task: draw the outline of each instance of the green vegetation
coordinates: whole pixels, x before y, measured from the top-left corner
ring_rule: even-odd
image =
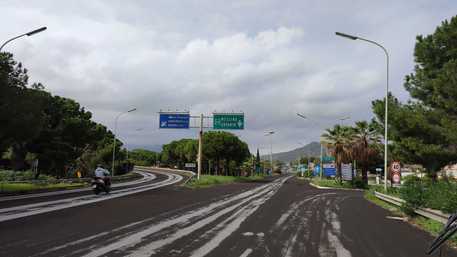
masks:
[[[362,179],[355,179],[353,183],[352,183],[348,181],[339,181],[335,179],[327,179],[325,178],[321,179],[318,177],[314,177],[309,181],[315,185],[323,187],[338,188],[350,188],[352,189],[356,188],[361,189],[365,189],[366,185],[360,180]]]
[[[69,177],[73,170],[78,170],[85,176],[89,175],[97,163],[103,164],[107,167],[111,167],[111,160],[110,156],[114,135],[104,126],[93,121],[91,113],[74,100],[54,95],[46,91],[44,86],[39,83],[28,84],[28,70],[13,59],[13,54],[2,52],[0,58],[0,125],[0,166],[17,171],[30,169],[34,160],[39,160],[38,170],[35,174],[37,180],[41,173],[59,178]],[[126,172],[124,161],[125,156],[121,150],[122,143],[118,140],[116,146],[117,153],[116,173]]]
[[[198,181],[196,178],[194,178],[186,184],[187,187],[192,188],[199,188],[208,187],[216,185],[233,183],[238,182],[258,182],[263,181],[264,177],[259,175],[255,176],[244,177],[236,176],[226,176],[206,175],[202,175]]]
[[[129,151],[129,161],[133,162],[133,164],[140,166],[151,166],[156,165],[156,162],[160,160],[160,154],[156,152],[148,150],[140,149],[134,149],[133,151]]]
[[[87,185],[86,183],[61,183],[51,184],[47,184],[19,183],[8,183],[0,182],[0,193],[32,193],[35,191],[61,190],[66,189],[71,189],[83,187]]]
[[[453,213],[457,211],[457,182],[443,180],[435,181],[428,178],[421,178],[410,176],[405,181],[399,192],[399,196],[407,202],[403,207],[407,213],[411,213],[414,208],[425,207],[442,211],[446,213]]]
[[[235,176],[241,176],[241,165],[251,157],[247,144],[231,133],[220,131],[210,131],[203,134],[203,155],[202,166],[206,173],[214,175],[219,174]],[[190,162],[195,162],[197,157],[198,145],[197,140],[191,139],[183,139],[169,143],[163,146],[163,150],[161,156],[161,163],[172,167],[176,166],[180,169],[184,168],[185,163]]]
[[[389,110],[389,161],[399,160],[403,163],[414,164],[421,164],[426,170],[430,177],[436,177],[436,173],[446,165],[457,160],[457,148],[455,143],[457,139],[457,89],[457,21],[457,15],[445,21],[430,35],[418,35],[416,41],[414,55],[414,72],[405,76],[404,87],[412,98],[405,103],[400,102],[394,95],[390,94],[388,99],[379,99],[372,102],[372,109],[375,117],[369,123],[365,121],[357,122],[354,127],[336,125],[322,136],[326,140],[332,154],[336,158],[337,170],[337,177],[341,176],[340,167],[341,162],[348,163],[353,160],[357,160],[357,165],[361,170],[363,180],[367,182],[367,170],[372,170],[376,164],[380,164],[383,153],[383,146],[381,142],[384,126],[385,104],[388,100]],[[450,210],[455,208],[440,206],[440,209]]]
[[[327,129],[325,133],[322,135],[328,148],[336,159],[337,177],[342,184],[341,171],[341,164],[356,161],[361,170],[361,177],[364,184],[368,184],[368,169],[374,165],[380,160],[381,146],[380,127],[374,122],[369,123],[365,121],[360,121],[355,123],[354,127],[336,125],[331,129]]]
[[[409,93],[412,100],[402,104],[393,94],[389,98],[389,137],[392,143],[389,147],[390,153],[397,159],[407,163],[422,164],[431,176],[435,176],[436,172],[449,163],[457,160],[457,149],[455,144],[457,136],[457,94],[457,37],[457,16],[443,22],[438,26],[433,34],[425,36],[417,35],[414,56],[415,64],[414,73],[406,76],[404,86]],[[373,101],[373,111],[381,125],[384,118],[384,109],[385,99]]]
[[[50,181],[55,180],[55,177],[50,176],[41,174],[38,176],[31,171],[27,171],[17,172],[9,170],[0,170],[0,181],[27,181],[31,180]]]

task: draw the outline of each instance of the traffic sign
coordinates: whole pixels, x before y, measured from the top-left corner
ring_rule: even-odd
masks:
[[[335,161],[335,157],[331,156],[323,156],[322,159],[324,163],[330,163]]]
[[[336,176],[336,167],[335,163],[324,163],[323,166],[323,170],[324,176]]]
[[[214,113],[213,116],[213,129],[244,129],[244,114],[240,113],[241,114],[225,113]]]
[[[401,163],[397,161],[393,161],[391,165],[391,175],[392,183],[395,184],[400,184],[401,182]]]
[[[189,113],[160,113],[159,126],[159,128],[164,129],[189,129],[190,117]]]
[[[341,165],[342,179],[345,180],[349,181],[353,179],[352,172],[352,166],[349,162],[349,164],[346,164],[342,163]]]
[[[196,168],[196,163],[185,163],[185,167],[188,168]]]

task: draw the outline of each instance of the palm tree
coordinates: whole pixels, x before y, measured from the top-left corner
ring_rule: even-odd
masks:
[[[352,156],[352,149],[353,129],[350,127],[336,125],[331,129],[326,129],[326,133],[323,134],[322,137],[329,148],[335,157],[336,161],[337,171],[337,177],[341,180],[341,163],[344,161],[350,161]]]
[[[368,183],[368,179],[367,174],[370,163],[379,152],[377,148],[381,142],[381,137],[377,128],[376,128],[374,123],[369,123],[365,121],[360,121],[355,123],[353,139],[353,143],[352,150],[354,159],[356,159],[361,168],[362,172],[362,178],[364,183]]]

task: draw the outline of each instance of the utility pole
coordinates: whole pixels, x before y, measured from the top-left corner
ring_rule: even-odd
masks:
[[[321,140],[320,145],[320,176],[322,180],[323,174],[323,145]]]
[[[197,162],[198,167],[197,168],[197,180],[201,179],[200,178],[202,165],[202,143],[203,131],[203,118],[204,118],[203,114],[201,114],[200,119],[200,127],[199,136],[198,143],[199,141],[198,150],[198,158]]]
[[[117,128],[117,124],[119,117],[125,114],[133,112],[137,110],[136,107],[125,112],[123,112],[117,115],[114,122],[114,128],[113,141],[113,145],[112,162],[112,176],[114,176],[115,170],[115,160],[116,142]]]
[[[270,160],[271,170],[271,174],[273,174],[273,165],[272,150],[272,141],[271,136],[276,132],[272,131],[267,131],[269,132],[266,132],[265,136],[269,136],[270,142]]]
[[[384,190],[387,191],[388,159],[388,111],[389,89],[389,54],[387,50],[384,46],[377,42],[367,39],[360,37],[339,32],[335,32],[336,35],[347,38],[353,40],[359,40],[364,41],[377,46],[381,48],[385,54],[386,58],[386,84],[385,107],[384,128]]]

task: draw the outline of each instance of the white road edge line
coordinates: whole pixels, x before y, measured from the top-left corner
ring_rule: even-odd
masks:
[[[177,183],[183,179],[182,175],[171,174],[154,170],[154,172],[162,174],[169,177],[164,181],[158,182],[145,187],[135,190],[133,189],[129,191],[121,193],[116,194],[108,195],[104,197],[100,197],[86,201],[74,202],[57,206],[50,207],[46,207],[39,209],[14,214],[0,215],[0,222],[31,216],[35,215],[64,209],[79,206],[85,205],[93,203],[107,200],[125,196],[146,191],[158,188]],[[0,209],[0,211],[4,210],[6,209]],[[8,209],[13,209],[11,208],[5,208]]]
[[[242,257],[246,257],[252,253],[254,251],[250,248],[248,248],[239,256]]]
[[[0,202],[15,200],[20,200],[34,198],[50,196],[62,195],[66,194],[84,192],[93,190],[90,188],[83,188],[79,189],[68,190],[49,192],[25,195],[0,197]],[[135,171],[135,172],[140,174],[144,177],[142,178],[137,180],[126,182],[113,184],[112,187],[114,188],[144,183],[155,179],[157,177],[153,174],[152,174],[142,171]]]

